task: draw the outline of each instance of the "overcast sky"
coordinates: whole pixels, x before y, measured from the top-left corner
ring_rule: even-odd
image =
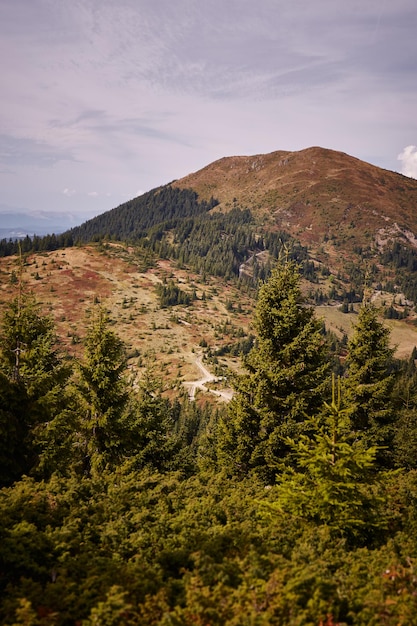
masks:
[[[223,156],[266,153],[276,150],[298,150],[315,145],[340,150],[377,165],[417,178],[417,6],[414,0],[151,0],[0,0],[1,91],[0,118],[0,209],[72,211],[100,213],[150,189],[197,170]]]

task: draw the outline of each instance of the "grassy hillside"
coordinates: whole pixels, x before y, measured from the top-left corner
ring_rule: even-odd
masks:
[[[212,371],[221,371],[222,366],[238,367],[238,344],[250,333],[254,291],[239,291],[236,285],[220,279],[207,277],[203,283],[200,277],[185,270],[180,270],[167,261],[160,261],[144,272],[141,267],[141,260],[132,248],[116,244],[102,246],[73,247],[53,252],[30,255],[24,264],[22,275],[25,290],[34,292],[46,311],[53,315],[62,344],[75,356],[79,356],[82,350],[81,342],[87,317],[96,303],[101,302],[110,313],[118,333],[128,347],[129,363],[132,370],[139,373],[147,366],[153,366],[157,375],[163,378],[167,386],[182,386],[182,381],[193,381],[201,376],[195,362],[198,355],[210,351],[214,357],[217,349],[225,353],[211,362]],[[17,294],[18,286],[13,279],[19,272],[17,257],[8,257],[0,261],[0,307]],[[188,306],[170,306],[162,309],[156,287],[172,280],[184,292],[194,298]],[[234,355],[227,353],[231,347]],[[210,363],[210,358],[206,356],[206,362]]]
[[[310,148],[299,152],[275,152],[265,155],[223,158],[197,172],[131,200],[59,236],[25,239],[22,243],[23,253],[50,251],[95,241],[119,241],[135,247],[145,269],[157,259],[174,263],[177,268],[186,269],[205,280],[209,275],[236,281],[242,276],[252,277],[254,285],[268,275],[271,260],[284,248],[302,263],[303,276],[318,286],[310,290],[313,303],[319,304],[335,301],[361,302],[365,287],[410,301],[411,308],[417,301],[417,181],[376,167],[342,153],[320,148]],[[2,241],[0,245],[0,256],[17,252],[17,243]]]
[[[183,383],[201,379],[201,373],[196,361],[199,356],[203,356],[204,362],[213,374],[223,375],[240,367],[239,354],[247,348],[247,342],[253,331],[252,321],[256,290],[247,285],[214,277],[199,275],[166,260],[158,260],[150,267],[144,268],[143,259],[135,248],[115,243],[102,245],[97,244],[29,255],[23,265],[22,277],[26,291],[33,291],[47,313],[52,314],[62,343],[73,356],[80,356],[86,319],[96,303],[101,302],[111,314],[117,332],[127,345],[130,369],[139,376],[150,364],[168,389],[173,388],[183,389]],[[349,336],[356,317],[355,313],[342,314],[339,301],[328,305],[317,305],[317,315],[325,320],[326,328],[341,338],[345,332]],[[385,320],[391,331],[392,344],[396,346],[398,357],[408,357],[417,342],[417,328],[409,321]],[[17,257],[0,258],[0,312],[3,305],[18,293],[19,263]],[[191,298],[191,304],[162,307],[157,285],[174,284]],[[326,279],[319,285],[303,281],[305,295],[318,288],[327,289]],[[222,387],[228,388],[227,380]]]

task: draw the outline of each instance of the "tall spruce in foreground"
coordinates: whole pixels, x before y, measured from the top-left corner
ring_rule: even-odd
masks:
[[[34,296],[23,292],[22,284],[18,284],[19,293],[7,306],[4,312],[0,332],[0,431],[1,437],[0,450],[0,484],[9,484],[23,472],[28,474],[37,463],[47,425],[62,408],[64,400],[62,390],[69,375],[69,370],[59,356],[53,321],[50,317],[42,314],[40,307]]]
[[[391,399],[393,387],[395,380],[392,371],[394,350],[389,345],[390,335],[389,331],[378,318],[378,310],[370,303],[365,303],[359,310],[358,320],[355,326],[354,331],[348,343],[346,360],[347,372],[345,383],[345,396],[346,400],[352,408],[352,428],[367,440],[369,445],[389,446],[393,436],[393,409]],[[384,453],[379,453],[377,458],[388,460],[389,450]]]
[[[297,437],[303,430],[303,423],[307,416],[312,415],[322,405],[327,373],[329,367],[321,322],[315,318],[313,308],[304,305],[300,287],[299,267],[294,261],[278,262],[268,280],[260,287],[255,313],[256,343],[243,362],[248,372],[236,379],[236,394],[229,406],[228,416],[219,423],[219,458],[236,473],[243,475],[254,469],[269,481],[274,479],[278,461],[288,453],[286,437]]]
[[[99,471],[107,465],[118,461],[123,450],[126,431],[126,416],[124,412],[128,401],[127,382],[124,374],[126,366],[125,348],[123,342],[109,327],[109,318],[101,307],[95,313],[87,332],[84,357],[79,367],[80,375],[79,390],[81,402],[80,410],[80,446],[84,451],[84,472]]]

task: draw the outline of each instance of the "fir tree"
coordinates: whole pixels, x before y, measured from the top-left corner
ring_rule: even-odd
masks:
[[[80,381],[78,386],[81,399],[81,405],[79,410],[81,414],[80,433],[83,440],[80,444],[84,451],[84,468],[87,473],[91,470],[98,471],[110,463],[114,462],[119,458],[123,448],[123,436],[126,430],[124,422],[124,410],[128,402],[127,383],[124,373],[126,362],[124,345],[120,338],[109,328],[109,318],[100,306],[94,315],[86,337],[84,359],[79,365]]]
[[[393,442],[393,451],[396,466],[400,467],[413,468],[417,468],[417,371],[415,361],[415,347],[408,361],[404,361],[402,368],[395,378],[395,383],[391,398],[395,413],[395,432]]]
[[[357,323],[352,336],[348,342],[346,363],[347,371],[345,382],[345,392],[346,400],[352,408],[352,428],[365,437],[369,445],[389,445],[392,439],[393,423],[393,410],[390,398],[395,380],[392,371],[394,350],[389,345],[389,331],[378,319],[377,309],[371,303],[366,303],[360,309]]]
[[[304,419],[321,405],[328,365],[321,322],[314,317],[314,309],[304,305],[300,287],[299,267],[294,261],[277,264],[268,280],[260,288],[255,312],[256,343],[245,359],[244,364],[248,372],[237,379],[235,396],[230,405],[228,417],[220,423],[219,453],[228,466],[243,474],[254,468],[259,468],[266,478],[273,479],[278,459],[288,452],[285,438],[302,432]]]
[[[365,440],[357,438],[352,431],[348,408],[343,408],[339,384],[337,390],[333,381],[333,399],[331,404],[325,403],[322,416],[308,419],[310,435],[301,435],[297,440],[289,439],[288,442],[294,454],[295,468],[287,465],[278,479],[275,489],[275,501],[270,508],[276,512],[284,512],[297,519],[327,526],[339,536],[371,538],[376,529],[383,529],[387,521],[382,513],[384,504],[382,479],[385,475],[378,476],[376,464],[377,447],[368,447]]]
[[[46,381],[45,377],[56,369],[59,360],[55,346],[56,340],[53,321],[50,317],[41,314],[39,304],[33,295],[20,294],[10,302],[3,314],[1,352],[1,368],[12,381],[23,381],[32,393],[39,394]]]
[[[134,619],[132,605],[126,599],[127,594],[122,588],[117,585],[113,585],[109,590],[104,601],[100,601],[96,606],[92,608],[89,618],[83,621],[83,626],[117,626],[121,624],[134,624],[138,622]]]
[[[129,444],[129,453],[136,468],[148,467],[160,470],[164,470],[172,466],[174,458],[180,447],[180,436],[174,434],[174,422],[172,414],[172,407],[169,401],[162,397],[162,385],[152,374],[151,370],[147,370],[139,384],[138,394],[134,406],[134,415],[130,429]]]
[[[4,312],[1,330],[0,367],[1,378],[0,387],[0,417],[3,442],[7,442],[4,457],[5,467],[10,466],[10,476],[2,478],[6,483],[21,472],[29,473],[39,461],[45,436],[45,430],[62,408],[65,401],[63,390],[69,374],[69,369],[58,354],[54,325],[51,318],[41,313],[39,304],[33,296],[22,293],[22,287],[20,283],[18,296],[11,301]]]
[[[32,466],[33,458],[33,452],[29,437],[30,427],[30,422],[28,418],[28,412],[29,402],[23,385],[16,383],[0,372],[0,487],[10,485]]]

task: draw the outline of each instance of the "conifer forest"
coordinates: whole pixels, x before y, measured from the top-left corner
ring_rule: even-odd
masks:
[[[301,296],[301,265],[291,258],[277,262],[258,290],[253,323],[256,332],[232,381],[234,396],[228,404],[193,403],[186,395],[168,396],[151,367],[138,382],[126,368],[126,351],[104,307],[97,303],[88,322],[81,358],[70,357],[58,342],[52,320],[21,283],[15,285],[16,295],[4,309],[0,331],[0,623],[9,626],[113,626],[117,625],[204,626],[281,626],[410,625],[417,623],[417,377],[414,355],[404,361],[395,358],[389,334],[373,304],[364,296],[342,358],[331,349],[321,322]],[[160,289],[161,307],[181,302],[182,295],[169,283]],[[189,202],[189,228],[197,228],[201,208]],[[242,215],[242,234],[249,215]]]

